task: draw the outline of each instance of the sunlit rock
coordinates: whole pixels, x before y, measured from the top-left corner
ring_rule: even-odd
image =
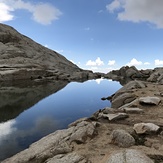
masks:
[[[136,132],[138,134],[151,133],[151,132],[156,133],[159,129],[160,127],[152,123],[138,123],[136,124],[135,124],[133,128]]]

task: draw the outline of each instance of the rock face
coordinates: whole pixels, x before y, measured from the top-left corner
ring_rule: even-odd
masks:
[[[93,73],[90,71],[84,71],[68,60],[63,56],[58,53],[43,46],[35,42],[29,38],[23,35],[22,35],[13,28],[9,26],[2,24],[0,24],[0,81],[12,80],[25,79],[32,79],[52,77],[54,78],[52,79],[70,80],[77,80],[88,79],[90,75],[94,77]]]

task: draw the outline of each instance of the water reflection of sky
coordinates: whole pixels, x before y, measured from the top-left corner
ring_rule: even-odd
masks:
[[[32,143],[36,141],[42,137],[58,129],[66,128],[68,124],[74,121],[79,118],[84,117],[88,117],[98,110],[110,105],[110,101],[101,101],[101,97],[106,97],[112,94],[121,87],[119,83],[107,80],[99,79],[98,80],[94,80],[81,83],[73,82],[69,84],[63,89],[45,98],[27,110],[23,112],[16,118],[12,120],[0,124],[0,160],[10,156],[28,147]]]

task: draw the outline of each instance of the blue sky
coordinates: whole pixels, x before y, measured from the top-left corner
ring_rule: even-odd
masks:
[[[80,67],[86,69],[90,69],[94,71],[107,72],[113,69],[117,69],[126,65],[134,65],[139,69],[145,69],[163,66],[163,9],[162,11],[163,4],[163,0],[45,0],[0,0],[0,22],[12,26],[21,33],[31,38],[35,41],[45,46],[58,52],[63,55],[68,59],[72,61]]]

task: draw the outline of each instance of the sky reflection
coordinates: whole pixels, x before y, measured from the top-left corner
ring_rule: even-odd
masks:
[[[105,107],[111,106],[109,101],[102,101],[100,97],[106,97],[112,94],[122,86],[118,82],[114,82],[102,79],[97,80],[93,80],[82,83],[72,82],[67,85],[62,89],[53,94],[49,95],[41,100],[28,109],[25,110],[19,114],[16,118],[0,124],[0,147],[4,147],[0,149],[0,160],[2,160],[13,155],[14,154],[28,147],[32,143],[47,135],[48,134],[60,129],[66,128],[69,124],[79,118],[84,117],[88,117],[92,115],[96,111]],[[37,99],[41,91],[41,98],[43,90],[38,89],[37,93],[33,92],[35,91],[30,92],[33,98],[32,92],[37,95]],[[40,88],[45,88],[44,86]],[[35,90],[38,88],[34,88]]]

